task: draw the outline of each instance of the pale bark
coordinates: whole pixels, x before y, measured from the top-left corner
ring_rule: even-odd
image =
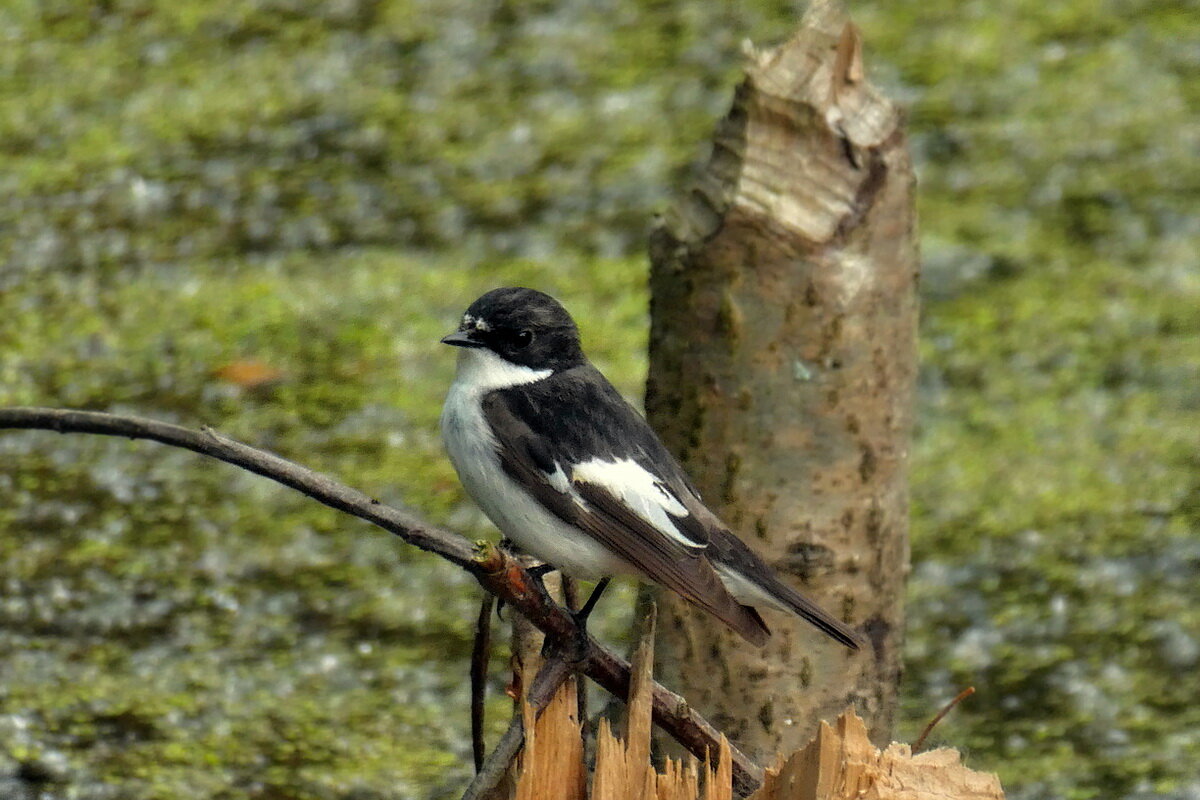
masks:
[[[652,320],[647,408],[651,421],[686,467],[709,505],[792,584],[867,635],[868,646],[854,654],[787,614],[764,612],[775,633],[766,649],[752,647],[666,592],[660,599],[659,673],[744,748],[762,754],[794,750],[816,733],[818,723],[852,705],[866,718],[873,739],[883,744],[890,735],[901,663],[902,591],[908,566],[906,469],[915,371],[918,261],[915,241],[914,182],[900,111],[865,81],[858,35],[839,4],[816,2],[793,39],[774,50],[753,52],[729,116],[717,127],[712,158],[693,189],[658,224],[652,236]]]

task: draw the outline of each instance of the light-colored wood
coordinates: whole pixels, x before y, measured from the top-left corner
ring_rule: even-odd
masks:
[[[652,728],[652,703],[651,688],[653,684],[654,652],[654,639],[656,631],[657,605],[651,602],[647,607],[639,635],[639,644],[631,661],[631,682],[629,698],[626,707],[624,731],[626,771],[631,787],[639,786],[644,795],[653,796],[655,784],[655,774],[650,760]]]
[[[662,797],[662,791],[677,792],[677,784],[668,783],[660,790],[664,778],[655,773],[650,759],[652,724],[652,696],[654,653],[654,640],[657,610],[652,602],[643,621],[638,645],[631,664],[631,685],[624,718],[623,739],[614,738],[606,721],[602,721],[598,734],[597,759],[591,797],[607,800]],[[692,800],[694,795],[680,796],[681,800]]]
[[[526,745],[519,760],[515,799],[520,800],[697,800],[733,800],[732,763],[728,741],[723,738],[714,764],[666,759],[661,773],[654,771],[649,758],[649,693],[633,693],[626,717],[627,738],[615,737],[606,719],[600,721],[591,791],[587,792],[585,759],[573,679],[563,686],[538,719],[525,704]],[[749,800],[1003,800],[1004,794],[996,775],[966,769],[956,750],[940,749],[913,756],[909,745],[893,743],[881,751],[871,744],[865,722],[850,709],[832,726],[822,722],[814,739],[767,771],[765,783]],[[640,649],[634,673],[644,673],[652,648]]]
[[[525,743],[518,762],[519,773],[515,796],[519,800],[583,800],[586,796],[586,770],[580,721],[577,717],[577,678],[570,678],[563,684],[540,716],[536,716],[528,703],[523,704]]]
[[[1004,794],[996,774],[973,771],[962,765],[958,751],[946,748],[913,755],[908,745],[895,743],[880,751],[871,744],[864,721],[850,710],[838,718],[835,728],[822,721],[816,737],[777,768],[768,770],[764,785],[749,800],[1003,800]]]
[[[698,766],[694,759],[689,759],[686,763],[669,758],[665,761],[663,773],[656,777],[657,800],[695,800],[699,795],[700,788]]]
[[[590,796],[594,800],[732,800],[732,762],[728,741],[723,738],[715,769],[705,768],[703,795],[699,770],[694,758],[685,763],[667,759],[662,773],[655,772],[651,760],[652,702],[651,690],[653,673],[656,609],[652,603],[643,622],[639,644],[633,658],[631,686],[623,722],[623,738],[615,737],[607,720],[601,720],[597,734],[596,760]],[[553,712],[562,714],[565,707],[557,700],[545,713],[543,717]],[[566,724],[560,728],[569,732],[573,728]]]
[[[595,800],[732,800],[732,770],[727,740],[723,740],[723,744],[715,771],[705,766],[703,781],[696,761],[692,758],[685,763],[667,758],[662,773],[657,773],[648,760],[636,761],[635,751],[642,751],[641,746],[634,746],[613,735],[606,720],[601,720],[597,738],[597,756],[590,799]]]
[[[704,800],[732,800],[732,772],[731,757],[728,739],[722,736],[717,757],[717,763],[715,769],[708,765],[707,776],[704,789]]]
[[[624,746],[617,737],[613,736],[607,719],[601,719],[597,730],[596,761],[591,791],[591,798],[624,798],[627,792],[625,771]]]

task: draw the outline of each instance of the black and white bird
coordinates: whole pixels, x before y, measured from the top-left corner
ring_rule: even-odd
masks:
[[[450,459],[468,493],[506,537],[547,565],[577,578],[602,581],[584,608],[584,620],[611,575],[629,575],[664,586],[720,619],[752,644],[763,645],[771,633],[754,606],[761,605],[797,614],[840,643],[857,650],[860,638],[854,631],[781,581],[768,565],[739,539],[702,502],[692,483],[646,422],[585,357],[576,325],[565,309],[551,296],[526,288],[500,288],[484,294],[468,308],[457,331],[441,340],[460,349],[456,374],[441,415],[442,434]]]

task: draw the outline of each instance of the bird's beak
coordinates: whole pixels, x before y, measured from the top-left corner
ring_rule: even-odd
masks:
[[[484,347],[483,343],[471,338],[470,332],[464,331],[457,331],[441,339],[441,343],[453,346],[473,348]]]

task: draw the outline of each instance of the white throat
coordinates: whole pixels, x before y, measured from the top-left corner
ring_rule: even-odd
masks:
[[[551,369],[538,370],[509,362],[490,350],[482,348],[462,348],[458,354],[455,387],[471,395],[478,396],[491,391],[531,383],[549,377],[552,373]]]

